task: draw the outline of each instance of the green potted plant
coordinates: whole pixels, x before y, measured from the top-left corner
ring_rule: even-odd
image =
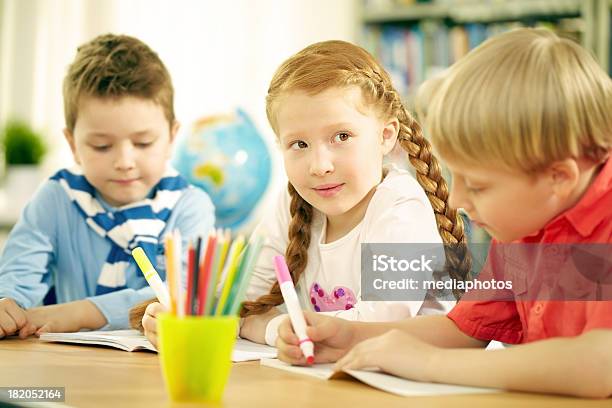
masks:
[[[32,195],[42,180],[42,173],[39,166],[47,151],[47,147],[42,136],[24,121],[12,120],[7,123],[0,133],[0,145],[4,154],[4,163],[6,167],[6,171],[3,189],[5,200],[3,212],[11,219],[16,219],[22,208]],[[7,222],[11,220],[3,220]]]
[[[13,120],[6,125],[2,134],[2,144],[4,152],[6,166],[38,166],[41,162],[46,152],[46,146],[41,135],[36,132],[25,122]]]

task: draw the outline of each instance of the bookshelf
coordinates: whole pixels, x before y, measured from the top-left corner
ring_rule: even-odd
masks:
[[[360,10],[360,21],[362,29],[361,44],[379,58],[390,73],[397,88],[410,106],[414,94],[421,82],[448,66],[490,36],[520,26],[546,26],[564,36],[572,38],[594,52],[604,69],[610,72],[610,32],[612,0],[435,0],[427,2],[414,2],[398,0],[362,0]]]
[[[590,4],[591,0],[532,0],[500,1],[472,0],[470,1],[424,2],[411,5],[403,5],[399,2],[390,1],[378,6],[374,4],[370,5],[365,0],[362,15],[364,23],[383,23],[395,21],[417,20],[427,18],[449,18],[459,22],[486,22],[506,20],[512,20],[541,15],[561,16],[565,15],[586,14],[590,19],[594,17]]]

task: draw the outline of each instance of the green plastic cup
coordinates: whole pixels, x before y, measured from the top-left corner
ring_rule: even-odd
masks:
[[[188,316],[179,318],[169,314],[161,314],[158,321],[159,339],[159,352],[163,375],[171,400],[176,401],[187,401],[220,402],[231,370],[231,355],[236,339],[238,318],[234,316],[208,316],[204,317]]]

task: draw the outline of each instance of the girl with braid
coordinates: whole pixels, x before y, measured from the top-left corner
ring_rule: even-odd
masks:
[[[343,41],[328,41],[310,45],[287,60],[277,70],[271,82],[266,100],[267,118],[278,138],[289,183],[278,204],[262,221],[256,233],[267,238],[247,293],[247,301],[243,303],[240,336],[256,342],[275,345],[278,325],[288,316],[282,312],[283,299],[276,279],[272,261],[275,254],[285,256],[302,305],[314,311],[351,320],[372,321],[392,321],[425,314],[439,314],[448,311],[450,302],[440,302],[430,295],[414,301],[361,301],[361,243],[428,243],[442,250],[442,244],[465,244],[465,237],[461,218],[447,205],[448,192],[438,164],[418,124],[405,109],[388,75],[376,60],[362,48]],[[398,145],[406,151],[416,171],[416,181],[408,171],[383,165],[383,157]],[[465,280],[470,270],[469,258],[454,251],[447,263],[449,273],[456,279]],[[156,341],[156,314],[163,309],[159,302],[147,306],[142,323],[145,334],[152,342]],[[142,307],[134,315],[136,323],[144,312]]]
[[[262,252],[241,312],[243,319],[240,336],[253,341],[275,345],[279,324],[287,317],[282,311],[283,300],[275,275],[272,262],[274,255],[285,255],[302,304],[313,311],[350,320],[371,321],[391,321],[419,315],[445,313],[450,302],[439,302],[431,295],[415,301],[361,301],[361,243],[432,243],[442,251],[441,243],[454,244],[466,242],[461,220],[447,204],[448,192],[438,164],[418,124],[405,109],[385,70],[362,48],[343,41],[327,41],[310,45],[287,60],[277,70],[271,82],[266,100],[267,117],[278,139],[289,183],[276,208],[260,225],[258,233],[267,237],[267,244]],[[383,158],[399,144],[416,170],[416,181],[408,171],[383,164]],[[470,267],[469,259],[456,257],[449,269],[456,279],[465,280]]]
[[[490,38],[452,66],[441,79],[430,82],[426,124],[434,144],[453,176],[450,205],[464,208],[471,218],[486,229],[494,238],[481,276],[512,276],[512,289],[470,289],[446,316],[424,316],[391,323],[352,322],[306,312],[307,334],[315,343],[315,362],[336,362],[336,370],[372,367],[413,380],[599,398],[612,396],[612,294],[610,287],[612,268],[612,159],[612,81],[590,54],[576,43],[543,29],[519,29]],[[295,364],[306,363],[288,321],[280,325],[277,345],[280,359]],[[491,339],[517,345],[500,350],[483,350]]]

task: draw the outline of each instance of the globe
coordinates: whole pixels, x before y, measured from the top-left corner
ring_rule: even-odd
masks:
[[[271,178],[271,155],[267,144],[246,113],[239,109],[233,114],[204,117],[196,121],[190,130],[179,139],[173,160],[173,165],[190,183],[204,190],[210,197],[215,206],[216,227],[237,229],[247,221],[270,184]]]

